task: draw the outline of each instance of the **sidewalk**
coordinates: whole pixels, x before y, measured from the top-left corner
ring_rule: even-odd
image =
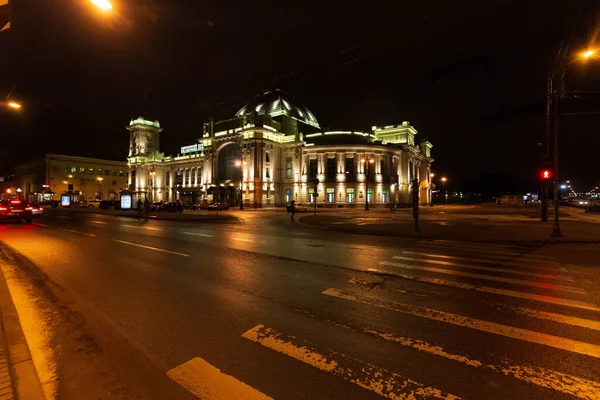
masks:
[[[600,220],[595,216],[589,217],[581,212],[561,213],[561,220],[560,224],[563,238],[550,238],[553,226],[552,215],[546,223],[539,221],[539,216],[535,210],[528,211],[518,210],[493,210],[489,213],[480,208],[465,208],[461,209],[445,209],[439,208],[435,211],[422,212],[419,218],[419,230],[415,232],[415,225],[411,213],[372,213],[368,211],[346,215],[322,212],[314,216],[310,213],[300,216],[300,222],[314,227],[347,233],[393,237],[455,240],[481,242],[540,242],[581,243],[600,243]]]
[[[22,329],[18,314],[6,282],[3,272],[0,268],[0,308],[2,335],[0,339],[0,400],[18,399],[23,400],[46,400],[39,378],[38,374],[33,362],[25,336]],[[6,254],[0,246],[0,263],[7,263]]]

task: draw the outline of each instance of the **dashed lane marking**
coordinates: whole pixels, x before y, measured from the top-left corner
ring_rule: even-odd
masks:
[[[486,280],[497,282],[513,284],[548,289],[558,291],[562,291],[581,294],[587,294],[584,290],[577,287],[530,281],[480,274],[430,267],[425,267],[392,262],[384,261],[379,264],[398,268],[422,271],[429,272],[440,273],[448,275],[467,277],[475,279]]]
[[[573,282],[573,278],[557,275],[546,274],[527,271],[522,271],[496,267],[488,267],[449,261],[421,258],[413,257],[395,256],[392,258],[401,260],[422,262],[423,263],[464,268],[481,270],[485,271],[498,272],[516,275],[532,276],[536,277],[553,279],[558,280],[563,280]]]
[[[89,233],[74,230],[62,228],[57,228],[60,230],[69,232],[79,234],[85,235],[89,236],[94,237],[97,235]]]
[[[46,227],[50,227],[50,225],[45,224],[37,222],[32,223],[35,225]]]
[[[214,237],[214,235],[200,233],[190,232],[183,232],[183,234],[198,236],[205,237]]]
[[[515,339],[525,341],[592,357],[600,358],[600,346],[575,340],[551,335],[496,323],[463,316],[433,309],[390,301],[386,301],[368,296],[363,296],[359,297],[348,294],[334,288],[330,288],[321,293],[331,297],[345,300],[377,307],[388,310],[446,323]]]
[[[390,399],[402,399],[431,398],[454,400],[459,398],[453,395],[444,393],[440,390],[415,381],[411,379],[375,366],[370,364],[365,364],[337,352],[329,351],[325,354],[316,351],[310,343],[305,343],[300,347],[291,342],[292,338],[284,338],[280,333],[273,329],[267,328],[263,325],[258,325],[241,335],[243,337],[270,349],[286,355],[323,371],[330,373],[356,385]],[[359,364],[363,364],[362,369]]]
[[[182,386],[199,398],[209,400],[225,400],[236,399],[259,400],[273,400],[271,397],[267,396],[259,391],[229,375],[225,374],[218,369],[201,358],[197,357],[167,372],[168,376]]]
[[[230,238],[233,240],[247,242],[254,242],[254,240],[247,239],[241,238]]]
[[[170,254],[177,255],[185,257],[189,257],[189,255],[187,254],[172,251],[144,245],[136,243],[119,240],[115,239],[110,239],[113,241],[119,243],[128,245],[147,249]]]
[[[84,222],[98,224],[106,225],[108,223],[106,222],[94,220],[89,220]]]
[[[399,273],[385,271],[371,268],[366,271],[381,275],[387,275],[409,280],[457,288],[471,290],[493,294],[530,300],[588,310],[596,311],[600,311],[600,307],[594,304],[585,302],[556,297],[523,292],[509,290],[470,284],[443,280],[438,278],[422,277],[417,277]]]

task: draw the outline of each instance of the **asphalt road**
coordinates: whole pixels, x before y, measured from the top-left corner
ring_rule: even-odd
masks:
[[[0,240],[27,259],[83,318],[93,321],[94,335],[110,335],[124,339],[116,346],[108,344],[104,351],[129,354],[114,365],[127,383],[127,375],[134,374],[149,387],[165,384],[154,396],[146,394],[141,398],[195,398],[181,387],[204,399],[350,399],[403,398],[527,399],[600,398],[600,308],[595,264],[600,248],[589,248],[588,266],[571,265],[575,248],[532,245],[515,246],[438,241],[427,241],[342,234],[308,227],[290,220],[286,213],[246,213],[238,224],[207,224],[141,220],[62,211],[39,220],[34,226],[12,224],[0,226]],[[145,364],[147,369],[131,368],[136,362]]]

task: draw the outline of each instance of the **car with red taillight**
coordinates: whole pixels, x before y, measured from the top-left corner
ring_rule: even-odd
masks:
[[[28,203],[21,199],[12,199],[10,200],[4,200],[0,201],[0,222],[5,221],[13,220],[14,221],[23,221],[27,223],[31,223],[33,218],[33,206],[29,205]]]

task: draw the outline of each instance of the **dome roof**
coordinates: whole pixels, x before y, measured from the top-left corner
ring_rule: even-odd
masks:
[[[138,118],[135,118],[131,120],[129,126],[138,125],[138,124],[143,125],[151,126],[156,128],[160,128],[160,124],[158,120],[152,120],[146,117],[139,116]]]
[[[260,115],[268,114],[273,117],[282,115],[286,115],[313,127],[320,128],[318,122],[312,112],[302,105],[298,104],[288,96],[284,94],[279,90],[268,91],[241,108],[235,115],[239,117],[247,113],[255,112]]]

